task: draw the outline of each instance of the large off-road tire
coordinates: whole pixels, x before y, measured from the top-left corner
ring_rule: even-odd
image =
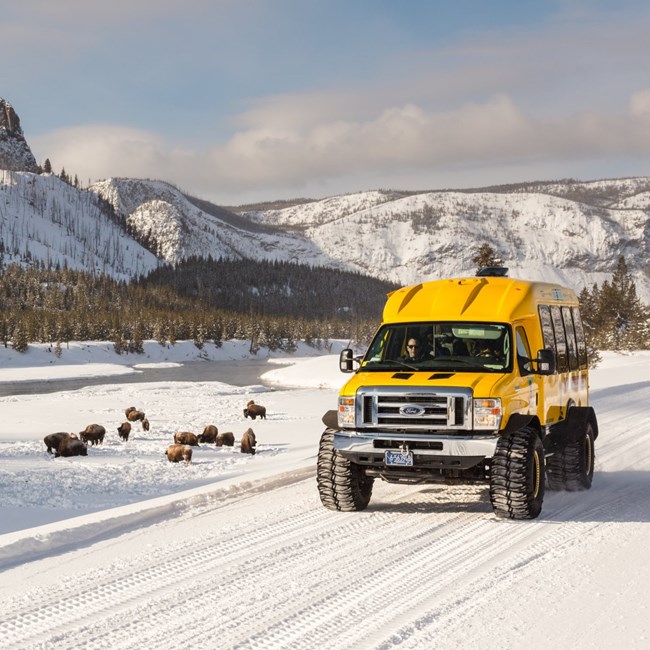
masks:
[[[353,463],[346,459],[334,449],[334,430],[326,429],[321,436],[317,466],[317,482],[319,494],[322,504],[330,510],[345,511],[357,511],[364,510],[370,502],[374,480],[374,478],[367,476],[363,467]]]
[[[578,491],[590,489],[592,483],[595,457],[594,446],[594,433],[592,423],[587,421],[584,429],[580,434],[577,441],[568,445],[563,449],[552,454],[547,460],[547,478],[549,489],[556,490]]]
[[[509,435],[499,438],[492,462],[490,476],[490,498],[495,514],[500,517],[515,519],[534,519],[540,514],[544,495],[545,479],[545,463],[543,446],[538,433],[533,427],[525,427]]]

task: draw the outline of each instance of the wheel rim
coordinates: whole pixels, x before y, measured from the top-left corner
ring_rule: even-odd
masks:
[[[541,465],[538,451],[534,451],[533,458],[533,497],[537,498],[539,494],[541,482]]]
[[[585,464],[584,471],[585,469],[585,474],[589,475],[591,473],[593,453],[591,436],[586,434],[584,441],[584,454]]]

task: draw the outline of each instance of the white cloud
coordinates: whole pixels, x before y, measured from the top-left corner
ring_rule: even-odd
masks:
[[[62,130],[36,139],[32,145],[40,163],[47,154],[55,166],[63,163],[68,172],[94,180],[116,175],[169,180],[202,196],[264,188],[293,188],[308,186],[313,179],[344,179],[358,175],[385,177],[404,168],[431,173],[452,166],[517,165],[545,161],[582,161],[596,155],[650,154],[650,91],[641,91],[630,97],[630,112],[621,116],[585,112],[561,118],[541,120],[525,112],[504,94],[482,103],[469,103],[450,111],[432,112],[412,104],[386,108],[367,121],[339,120],[296,123],[269,120],[270,126],[239,131],[221,146],[192,150],[145,131],[102,125]]]
[[[630,112],[632,116],[644,120],[650,120],[650,89],[646,89],[635,93],[630,98]]]

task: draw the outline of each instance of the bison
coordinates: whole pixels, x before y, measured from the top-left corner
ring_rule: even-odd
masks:
[[[217,447],[226,446],[234,446],[235,440],[233,432],[224,432],[216,436],[215,443]]]
[[[131,422],[140,421],[144,420],[145,418],[145,413],[141,411],[137,410],[132,410],[127,413],[127,420]]]
[[[128,417],[130,412],[133,412],[137,410],[136,407],[132,406],[127,408],[126,408],[124,412],[128,420]]]
[[[105,429],[102,425],[94,424],[90,424],[81,432],[80,432],[79,436],[84,443],[90,442],[93,446],[94,445],[102,444],[104,439],[105,433]]]
[[[165,454],[170,462],[178,462],[185,461],[186,464],[190,464],[192,457],[192,450],[191,446],[183,444],[172,444],[166,449]]]
[[[216,439],[218,435],[218,428],[214,425],[210,424],[205,427],[203,431],[198,437],[198,441],[201,443],[216,443]]]
[[[258,415],[262,419],[266,419],[266,407],[256,404],[252,399],[247,403],[247,407],[243,410],[245,418],[249,417],[254,421]]]
[[[53,450],[57,451],[60,445],[63,438],[70,437],[77,438],[76,434],[72,433],[62,432],[55,433],[46,435],[43,440],[47,448],[47,453],[52,454]]]
[[[131,425],[128,421],[122,423],[117,429],[119,435],[124,441],[128,441],[129,436],[131,431]]]
[[[81,455],[82,456],[87,456],[87,445],[76,437],[69,436],[62,439],[56,452],[55,453],[55,457],[68,457]]]
[[[256,441],[256,437],[252,429],[248,428],[242,435],[241,442],[241,453],[249,453],[253,455],[255,454]]]
[[[189,432],[177,432],[174,436],[174,443],[178,444],[194,446],[199,446],[198,436],[196,434]]]
[[[141,420],[142,431],[149,431],[150,427],[150,425],[149,421],[146,417]]]

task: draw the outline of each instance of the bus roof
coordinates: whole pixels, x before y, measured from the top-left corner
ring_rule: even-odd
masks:
[[[466,277],[433,281],[405,287],[389,293],[383,314],[383,322],[410,322],[430,320],[450,320],[511,322],[537,313],[537,307],[540,303],[545,304],[579,305],[574,291],[556,284],[529,281],[505,277]]]

